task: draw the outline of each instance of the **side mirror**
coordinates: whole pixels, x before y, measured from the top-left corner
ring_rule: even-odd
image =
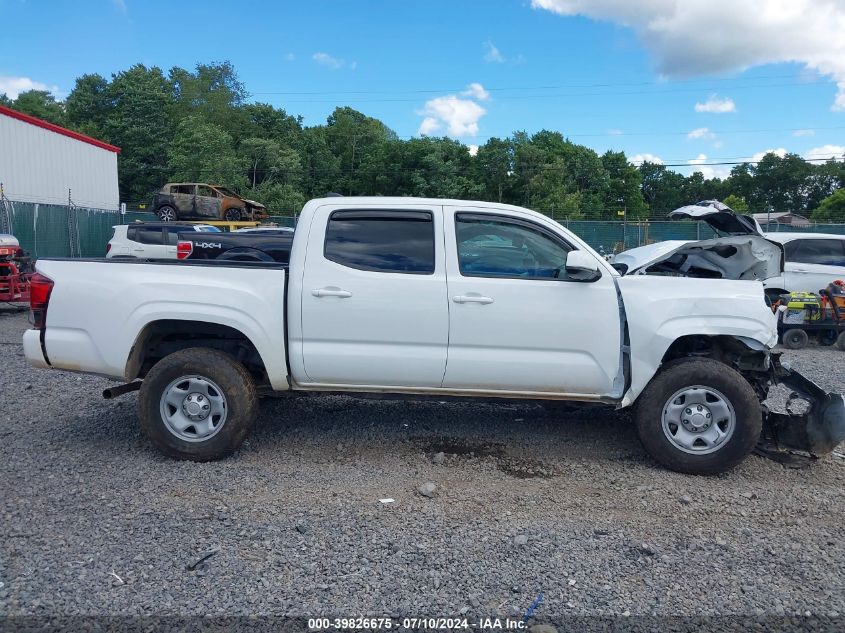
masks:
[[[568,253],[566,263],[564,280],[573,282],[590,283],[594,282],[601,278],[601,274],[598,263],[594,257],[586,251],[580,250],[575,250]]]

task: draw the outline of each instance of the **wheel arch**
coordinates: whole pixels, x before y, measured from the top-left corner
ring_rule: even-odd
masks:
[[[269,383],[268,373],[262,357],[253,341],[241,331],[233,327],[208,321],[171,319],[162,319],[149,322],[139,333],[132,346],[126,363],[125,376],[128,381],[143,378],[152,366],[162,358],[177,351],[193,347],[204,347],[218,350],[229,354],[244,365],[258,385],[265,385]]]
[[[742,335],[722,334],[684,333],[667,342],[660,356],[653,359],[657,361],[650,363],[645,359],[633,359],[631,385],[619,406],[626,407],[632,405],[646,387],[667,363],[685,358],[709,358],[725,364],[743,373],[759,394],[769,368],[770,348],[758,339]]]

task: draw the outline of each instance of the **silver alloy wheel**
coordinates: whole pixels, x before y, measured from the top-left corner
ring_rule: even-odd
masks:
[[[174,221],[176,219],[174,210],[169,207],[164,207],[158,210],[158,216],[160,220],[165,222]]]
[[[160,402],[161,417],[168,431],[181,440],[189,442],[199,442],[208,440],[221,430],[226,420],[227,412],[227,404],[225,396],[217,384],[205,377],[197,375],[181,376],[170,383],[163,392]]]
[[[699,385],[682,388],[671,396],[664,406],[662,416],[662,429],[668,440],[678,449],[686,453],[700,455],[709,454],[717,451],[727,444],[736,427],[736,414],[731,403],[722,393],[712,388]]]

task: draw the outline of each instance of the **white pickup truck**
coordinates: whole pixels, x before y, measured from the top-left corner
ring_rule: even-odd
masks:
[[[779,444],[816,453],[830,452],[845,436],[845,406],[841,395],[828,393],[778,363],[775,317],[765,303],[761,282],[640,275],[623,277],[577,236],[542,214],[509,205],[436,199],[332,197],[306,203],[292,242],[289,264],[224,261],[39,259],[32,287],[33,328],[24,334],[25,355],[34,366],[99,374],[127,383],[105,391],[108,397],[139,388],[140,424],[153,443],[170,456],[201,461],[221,458],[236,450],[252,428],[261,395],[282,392],[366,392],[601,402],[621,408],[631,407],[643,446],[660,463],[679,472],[720,473],[741,461],[765,435]],[[784,381],[811,404],[804,415],[770,414],[761,404],[771,383]]]

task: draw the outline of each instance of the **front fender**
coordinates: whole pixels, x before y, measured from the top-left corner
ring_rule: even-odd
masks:
[[[750,281],[737,281],[648,276],[621,277],[618,281],[624,303],[630,339],[631,367],[630,385],[621,402],[622,407],[632,404],[659,369],[668,350],[675,341],[685,336],[730,337],[755,342],[761,348],[772,348],[777,342],[776,317],[765,304],[762,283]]]

